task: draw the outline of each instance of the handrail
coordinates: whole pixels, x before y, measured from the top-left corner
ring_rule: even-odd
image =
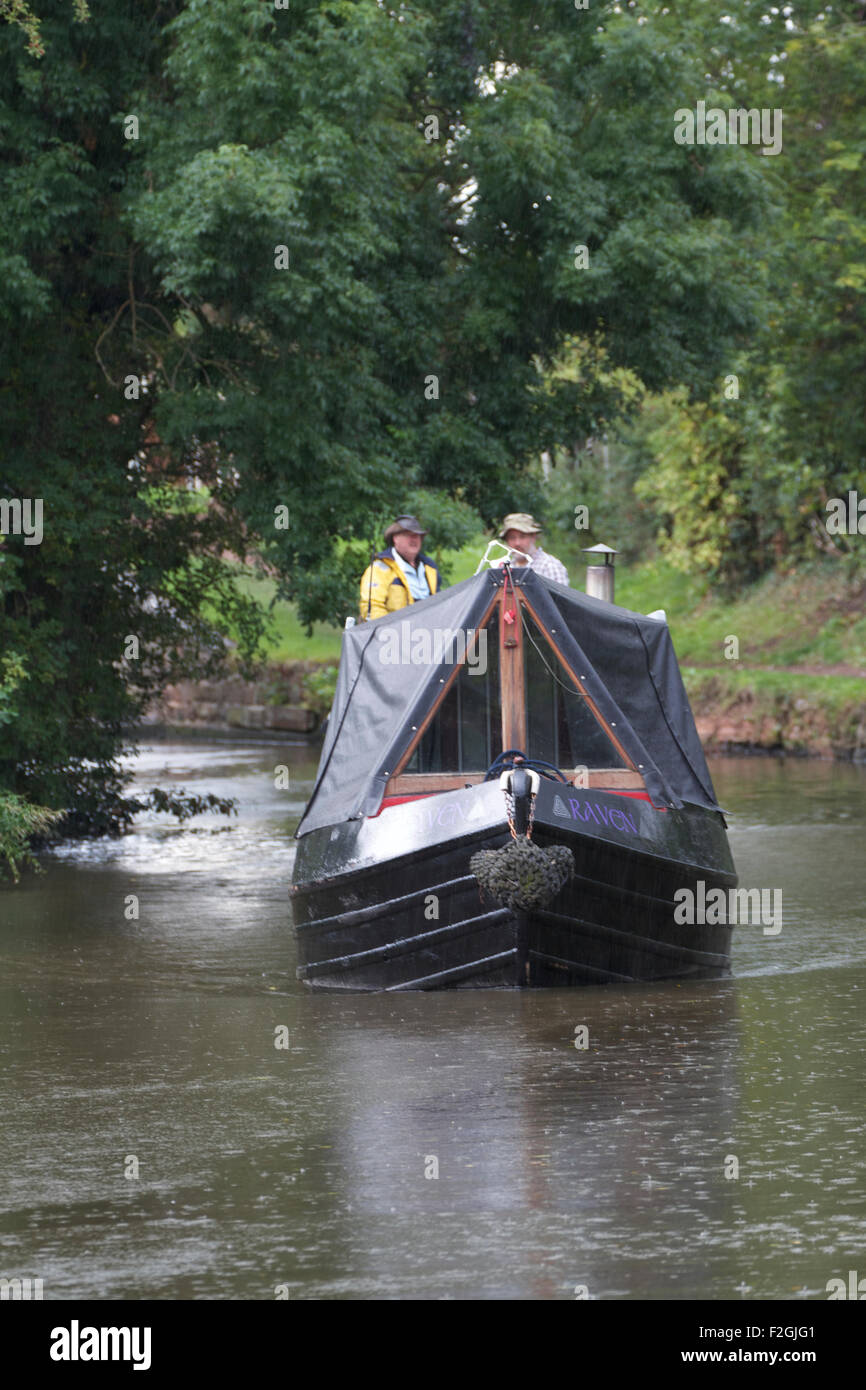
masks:
[[[480,572],[485,563],[490,567],[494,567],[495,562],[489,559],[489,555],[490,549],[494,546],[510,555],[523,557],[522,553],[495,539],[489,541],[474,573],[476,575]]]

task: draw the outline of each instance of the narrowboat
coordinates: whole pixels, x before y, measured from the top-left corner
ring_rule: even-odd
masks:
[[[345,630],[337,686],[312,794],[301,820],[291,896],[301,981],[314,988],[395,991],[464,987],[551,987],[724,976],[729,970],[731,927],[684,919],[677,904],[738,883],[726,834],[664,616],[644,616],[508,563],[489,568],[419,604]]]

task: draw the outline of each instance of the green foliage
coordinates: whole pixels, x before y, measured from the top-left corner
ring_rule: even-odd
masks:
[[[732,19],[721,35],[716,14],[688,6],[675,20],[707,54],[714,101],[721,106],[778,107],[783,111],[783,155],[767,161],[774,190],[774,215],[754,242],[754,256],[760,260],[765,308],[753,333],[723,369],[738,376],[739,400],[724,400],[722,377],[702,408],[683,391],[647,397],[638,423],[623,431],[630,466],[642,476],[636,492],[659,516],[661,548],[672,561],[694,575],[733,582],[749,580],[779,564],[809,560],[817,551],[833,555],[855,574],[866,569],[866,549],[848,537],[827,535],[826,500],[865,486],[866,424],[862,408],[866,377],[860,345],[866,323],[866,226],[861,165],[866,154],[866,41],[860,5],[798,4],[792,19],[781,10],[765,13],[759,26],[747,0],[725,9]]]
[[[866,452],[866,422],[862,407],[866,386],[866,367],[860,347],[866,326],[866,213],[863,160],[866,155],[866,34],[859,5],[855,24],[823,19],[789,44],[789,75],[794,101],[788,188],[789,220],[777,260],[778,307],[774,313],[777,338],[772,356],[782,369],[779,418],[773,443],[785,453],[796,478],[802,511],[823,517],[826,497],[845,495],[848,487],[863,487]]]
[[[337,683],[338,666],[329,664],[306,674],[303,680],[304,705],[315,712],[320,719],[328,713],[332,705]]]
[[[770,573],[732,595],[657,558],[649,562],[617,569],[616,602],[639,613],[664,608],[681,664],[722,672],[726,680],[735,673],[762,679],[772,675],[781,689],[787,679],[790,690],[793,679],[790,667],[805,667],[815,673],[815,680],[855,680],[866,667],[866,585],[841,573],[838,564],[827,558],[792,570],[786,574]],[[739,655],[735,661],[725,656],[728,636],[738,637]],[[797,688],[806,678],[805,672],[796,674]]]
[[[46,835],[63,820],[63,812],[31,804],[21,797],[0,789],[0,880],[10,877],[15,882],[19,881],[22,868],[27,867],[34,868],[38,867],[30,849],[32,837]]]
[[[41,37],[41,22],[39,16],[35,14],[28,0],[0,0],[0,17],[21,29],[27,38],[27,52],[34,57],[40,58],[44,56],[45,50]],[[87,0],[72,0],[72,10],[75,20],[81,24],[91,17]]]
[[[0,544],[0,715],[0,787],[48,807],[71,810],[65,826],[71,834],[116,831],[130,822],[118,758],[124,731],[172,678],[220,671],[227,657],[225,634],[231,628],[241,664],[251,665],[260,649],[264,623],[255,603],[240,592],[223,557],[228,551],[243,558],[250,542],[232,501],[236,480],[193,440],[172,455],[154,432],[144,325],[161,322],[158,309],[147,301],[132,245],[120,225],[128,156],[112,113],[123,109],[155,59],[158,35],[127,8],[101,10],[85,25],[74,24],[67,3],[44,7],[45,57],[35,65],[6,26],[0,32],[0,136],[5,146],[0,178],[6,212],[0,236],[0,321],[0,498],[39,499],[44,517],[41,544],[11,533]],[[119,370],[113,371],[111,324],[136,303]],[[122,387],[131,372],[141,384],[128,399]]]
[[[19,653],[10,650],[0,660],[0,726],[11,723],[17,716],[18,706],[13,697],[26,676],[25,668]]]
[[[762,166],[736,150],[711,152],[712,180],[704,180],[671,138],[671,114],[687,89],[700,90],[701,63],[658,27],[641,28],[610,6],[590,17],[555,5],[492,7],[471,0],[392,11],[375,3],[307,5],[274,12],[251,0],[191,0],[166,33],[170,45],[159,79],[144,85],[136,103],[147,137],[131,147],[127,201],[130,228],[152,258],[151,296],[184,332],[151,341],[158,431],[176,449],[192,437],[210,441],[238,472],[238,508],[305,621],[344,614],[371,536],[413,494],[444,524],[440,544],[454,544],[472,523],[446,535],[454,518],[429,501],[434,493],[457,499],[487,522],[540,499],[529,466],[540,449],[591,431],[619,400],[615,384],[544,375],[570,337],[607,342],[612,365],[625,362],[653,386],[690,376],[706,386],[723,360],[728,340],[756,319],[748,259],[736,253],[770,199]],[[293,525],[274,534],[274,507],[288,505]],[[573,266],[577,240],[590,246],[590,269]],[[123,318],[114,332],[118,349],[129,326]],[[425,126],[435,117],[439,138],[425,139]]]
[[[248,572],[238,578],[238,588],[267,610],[269,623],[267,639],[269,661],[276,662],[303,660],[320,661],[337,659],[340,651],[341,634],[332,624],[318,623],[313,625],[312,632],[308,633],[299,619],[295,605],[277,598],[277,586],[275,580]],[[362,569],[355,572],[355,589],[347,598],[346,614],[357,614],[355,597],[357,579]],[[369,553],[363,564],[369,563]]]
[[[159,813],[172,815],[180,822],[208,812],[226,816],[237,815],[237,802],[235,798],[223,798],[211,793],[203,795],[187,793],[182,787],[169,791],[159,788],[154,788],[143,798],[136,798],[135,811],[150,810]]]
[[[830,543],[820,524],[823,501],[863,478],[865,231],[862,192],[866,98],[862,16],[849,0],[824,12],[815,0],[767,12],[753,0],[661,7],[597,2],[583,12],[560,0],[428,0],[395,9],[371,0],[296,0],[284,11],[257,0],[153,0],[95,7],[86,23],[80,0],[2,0],[0,35],[0,325],[0,496],[43,499],[46,531],[40,546],[9,535],[0,546],[0,788],[70,813],[70,831],[120,830],[133,814],[118,761],[125,731],[169,679],[218,673],[228,653],[247,671],[262,652],[268,624],[240,570],[255,555],[306,628],[353,613],[370,544],[403,505],[424,515],[436,555],[513,509],[538,510],[564,543],[575,503],[590,500],[593,534],[623,549],[660,529],[664,548],[692,574],[727,579],[744,552],[753,568]],[[673,111],[697,102],[785,107],[784,155],[774,160],[740,147],[679,147],[672,138]],[[723,401],[720,382],[733,370],[742,376],[739,402]],[[36,64],[21,40],[39,24],[45,54]],[[542,450],[554,462],[552,490],[537,469]],[[607,435],[609,468],[597,462]]]
[[[634,484],[652,458],[633,448],[622,448],[620,438],[636,420],[639,426],[644,418],[640,410],[647,392],[631,369],[612,367],[604,350],[575,337],[564,344],[561,354],[545,374],[545,391],[555,383],[570,383],[586,403],[586,408],[573,411],[572,422],[576,432],[550,451],[547,473],[538,470],[541,501],[530,510],[548,527],[545,548],[552,548],[559,558],[578,566],[585,564],[581,549],[595,543],[607,543],[619,552],[620,562],[630,562],[644,556],[653,538],[656,525],[651,512],[634,496]],[[581,419],[591,422],[590,432],[581,436],[575,428]]]
[[[739,500],[731,484],[731,473],[740,443],[739,428],[736,420],[703,404],[688,405],[685,390],[681,389],[653,399],[647,408],[649,430],[645,440],[655,462],[638,480],[634,490],[640,499],[652,499],[656,511],[667,520],[669,530],[660,538],[666,557],[683,572],[728,578],[725,565],[733,558],[729,543],[739,510]]]

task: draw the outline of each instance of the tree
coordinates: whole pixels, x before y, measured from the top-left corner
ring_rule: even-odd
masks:
[[[825,527],[827,500],[865,486],[866,434],[862,405],[866,382],[861,346],[866,306],[866,222],[863,215],[863,162],[866,157],[866,29],[860,4],[844,4],[827,9],[811,2],[767,13],[768,24],[755,24],[755,7],[745,1],[724,10],[730,20],[722,36],[718,13],[694,9],[676,19],[701,37],[715,87],[712,100],[721,106],[778,107],[783,113],[783,153],[769,162],[775,193],[775,215],[755,241],[754,254],[762,269],[764,309],[752,338],[729,362],[730,380],[737,380],[737,399],[724,399],[723,382],[703,409],[681,394],[646,400],[644,427],[632,431],[627,449],[645,472],[638,490],[658,510],[666,555],[685,568],[742,583],[781,562],[802,560],[819,550],[848,555],[853,576],[866,565],[866,553],[846,536],[829,537]]]
[[[187,332],[161,341],[156,414],[161,435],[177,447],[192,436],[217,442],[238,473],[238,504],[307,619],[349,610],[359,564],[384,498],[402,496],[407,484],[456,493],[489,520],[525,498],[527,466],[541,449],[589,430],[618,397],[563,378],[545,386],[544,371],[570,336],[603,341],[613,363],[630,366],[652,387],[687,378],[705,392],[757,317],[749,258],[740,256],[769,201],[762,162],[739,149],[708,152],[709,177],[672,138],[673,111],[701,83],[700,63],[655,25],[642,28],[610,7],[591,16],[557,5],[433,3],[390,11],[375,3],[310,5],[272,14],[251,0],[192,0],[171,26],[165,66],[140,96],[142,140],[131,150],[129,224],[152,260],[156,296],[172,321],[186,313]],[[294,524],[275,538],[268,521],[278,504],[287,505]]]
[[[34,60],[13,25],[0,31],[0,186],[5,214],[0,234],[0,481],[3,498],[44,504],[42,544],[10,530],[0,545],[0,644],[20,661],[0,758],[0,785],[54,807],[75,807],[78,828],[117,828],[130,814],[116,760],[125,727],[168,678],[217,668],[228,624],[240,627],[242,659],[259,650],[263,621],[238,592],[224,557],[264,554],[307,620],[353,611],[357,578],[384,511],[420,494],[450,538],[466,526],[466,508],[488,519],[522,503],[533,486],[527,468],[542,449],[590,432],[621,400],[615,377],[544,375],[574,336],[658,390],[685,377],[705,393],[734,348],[748,340],[760,303],[746,249],[771,198],[763,162],[740,150],[709,150],[702,165],[672,140],[672,111],[702,90],[702,61],[677,32],[606,5],[582,13],[562,4],[447,0],[389,9],[373,0],[297,0],[285,11],[251,0],[137,0],[134,5],[100,5],[80,24],[67,0],[38,0],[44,56]]]
[[[222,632],[238,624],[242,659],[253,659],[264,625],[254,605],[236,592],[221,555],[228,549],[242,557],[248,542],[233,503],[234,482],[220,473],[211,451],[188,444],[170,453],[154,434],[148,372],[132,351],[123,376],[108,380],[100,365],[100,341],[135,279],[134,257],[122,231],[118,201],[127,160],[114,114],[154,59],[153,33],[143,35],[134,11],[104,13],[86,25],[73,25],[66,4],[46,5],[43,16],[46,56],[36,64],[10,28],[0,34],[0,114],[5,135],[0,169],[5,211],[0,241],[0,499],[0,651],[16,659],[5,680],[0,786],[54,809],[72,807],[68,830],[115,830],[129,819],[117,760],[124,730],[170,678],[215,669],[226,655]],[[158,306],[136,305],[136,318],[158,317]],[[196,474],[210,490],[206,495],[186,490]]]
[[[27,0],[0,0],[0,16],[10,24],[18,26],[27,37],[27,52],[35,57],[43,57],[45,52],[41,37],[39,16],[34,12]],[[86,22],[89,18],[89,6],[86,0],[72,0],[74,17],[79,22]]]

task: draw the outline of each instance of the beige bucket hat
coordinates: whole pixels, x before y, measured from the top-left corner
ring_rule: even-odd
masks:
[[[499,540],[504,540],[505,535],[512,529],[526,534],[539,534],[542,530],[529,513],[512,513],[504,517],[499,535]]]

